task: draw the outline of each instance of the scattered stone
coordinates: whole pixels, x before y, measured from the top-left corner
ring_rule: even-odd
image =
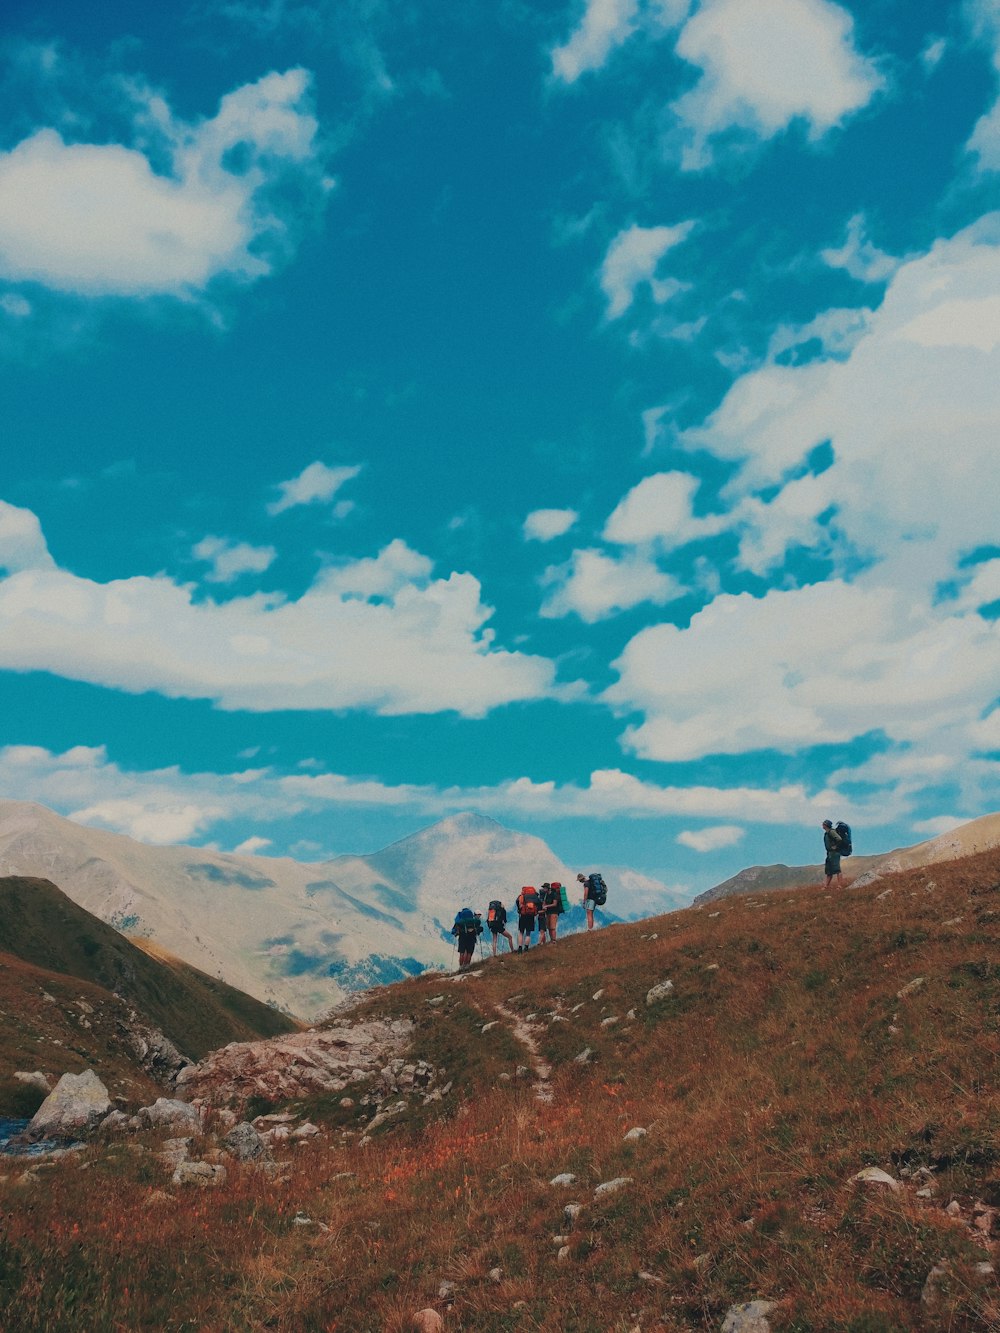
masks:
[[[766,1316],[775,1308],[775,1303],[767,1300],[753,1300],[730,1307],[721,1326],[721,1333],[770,1333],[770,1324]]]
[[[875,1167],[866,1167],[851,1177],[851,1183],[857,1182],[867,1185],[880,1185],[885,1186],[893,1192],[899,1192],[901,1187],[898,1181],[882,1169]]]
[[[709,913],[709,919],[717,918],[722,914],[718,911]]]
[[[571,1173],[560,1173],[551,1179],[549,1183],[552,1187],[572,1186],[576,1181],[576,1176]]]
[[[941,923],[942,926],[954,926],[959,924],[964,920],[963,916],[959,916],[946,920]]]
[[[952,1217],[961,1217],[962,1212],[961,1207],[957,1200],[952,1200],[945,1209],[946,1214]]]
[[[647,992],[646,999],[646,1005],[649,1007],[666,998],[674,992],[674,985],[672,981],[667,979],[654,986]]]
[[[719,970],[720,966],[718,963],[713,963],[706,966],[704,970],[707,971],[712,971]]]
[[[636,1127],[629,1130],[624,1136],[624,1142],[630,1142],[637,1141],[647,1136],[648,1130],[642,1127]]]
[[[77,1075],[65,1073],[59,1080],[55,1088],[45,1099],[26,1128],[26,1137],[33,1140],[45,1138],[73,1138],[94,1130],[112,1108],[106,1087],[92,1070],[88,1069]]]
[[[495,1283],[500,1283],[502,1279],[502,1274],[503,1270],[499,1267],[495,1267],[489,1270],[488,1276],[491,1281]]]
[[[530,1077],[531,1071],[529,1067],[524,1065],[520,1065],[516,1067],[515,1074],[515,1078],[522,1079]]]
[[[560,1234],[552,1237],[552,1242],[554,1246],[561,1247],[568,1244],[568,1237]]]
[[[565,1262],[569,1260],[570,1256],[570,1245],[564,1245],[557,1251],[557,1260],[560,1262]]]
[[[189,1103],[176,1099],[158,1098],[153,1105],[141,1108],[137,1113],[137,1118],[142,1126],[148,1126],[156,1128],[173,1127],[187,1129],[194,1133],[201,1133],[201,1118],[198,1108]]]
[[[637,1017],[637,1011],[633,1008],[627,1012],[626,1019],[629,1021],[634,1021]]]
[[[615,1025],[619,1022],[619,1018],[616,1016],[609,1016],[601,1021],[601,1028],[608,1028]]]
[[[354,1108],[355,1102],[353,1098],[346,1096],[340,1099],[339,1104],[341,1108],[346,1109]]]
[[[585,1047],[586,1048],[573,1058],[574,1063],[585,1065],[589,1063],[593,1055],[591,1048]]]
[[[163,1161],[169,1166],[174,1167],[189,1159],[189,1152],[192,1141],[192,1137],[174,1137],[164,1141],[157,1155]]]
[[[482,1025],[481,1032],[485,1034],[499,1025],[499,1020],[492,1020]]]
[[[102,1136],[126,1130],[131,1125],[131,1117],[118,1109],[114,1109],[100,1122],[99,1131]]]
[[[618,1177],[602,1183],[595,1188],[594,1195],[596,1199],[618,1191],[632,1184],[634,1179],[630,1177]]]
[[[563,1213],[564,1222],[567,1226],[572,1227],[583,1208],[582,1204],[576,1202],[565,1205]]]
[[[292,1225],[300,1227],[314,1225],[312,1219],[305,1213],[298,1210],[293,1218]]]
[[[440,1314],[432,1308],[426,1308],[412,1315],[410,1326],[414,1333],[437,1333],[444,1328],[444,1322]]]
[[[291,1133],[291,1138],[297,1140],[312,1138],[320,1134],[320,1128],[312,1123],[307,1121],[297,1128]],[[399,1103],[399,1107],[405,1110],[405,1103]]]
[[[223,1147],[237,1160],[243,1162],[256,1161],[270,1155],[268,1147],[261,1135],[253,1125],[245,1121],[232,1128],[222,1141]]]
[[[440,1284],[438,1292],[439,1299],[450,1303],[454,1301],[456,1290],[456,1285],[453,1281],[447,1280],[443,1280]]]
[[[637,1276],[639,1280],[650,1284],[663,1285],[664,1280],[652,1273],[647,1271],[639,1271]]]
[[[13,1075],[14,1079],[25,1084],[36,1088],[47,1095],[54,1089],[49,1077],[41,1071],[15,1071]]]
[[[226,1179],[226,1170],[224,1166],[202,1162],[181,1161],[177,1166],[172,1177],[172,1183],[176,1185],[196,1185],[200,1187],[217,1186],[223,1184]]]
[[[605,992],[603,988],[602,988],[593,993],[592,1000],[596,1002],[601,999]]]
[[[902,988],[897,994],[897,998],[902,999],[920,989],[926,983],[927,977],[917,977]]]
[[[708,1267],[711,1262],[711,1255],[708,1253],[701,1253],[692,1260],[692,1265],[696,1270],[700,1272]]]

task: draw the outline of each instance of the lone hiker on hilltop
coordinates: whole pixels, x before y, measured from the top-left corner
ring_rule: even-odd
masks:
[[[465,971],[471,964],[478,938],[482,931],[480,916],[469,908],[462,908],[457,915],[451,933],[456,937],[459,957],[459,971]]]
[[[827,819],[822,822],[825,857],[824,870],[826,877],[825,886],[828,890],[835,878],[840,889],[845,888],[841,869],[842,839],[834,828],[831,820]]]
[[[583,888],[583,905],[586,912],[588,931],[594,929],[595,919],[595,911],[597,907],[603,907],[607,898],[607,889],[602,875],[596,871],[586,876],[582,873],[577,874],[577,879]]]

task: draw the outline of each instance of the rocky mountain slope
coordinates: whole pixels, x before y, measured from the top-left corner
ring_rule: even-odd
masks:
[[[369,856],[341,856],[323,864],[232,854],[181,846],[149,846],[117,834],[75,824],[38,805],[0,801],[0,874],[47,877],[87,911],[136,939],[147,938],[166,952],[254,997],[305,1017],[324,1012],[354,989],[417,973],[427,966],[450,966],[454,944],[448,932],[457,907],[468,904],[483,911],[491,897],[511,903],[520,885],[558,878],[574,883],[575,870],[560,863],[544,842],[472,813],[452,817]],[[608,912],[624,920],[667,910],[687,901],[656,882],[628,871],[617,880],[610,871]]]
[[[952,860],[1000,845],[1000,812],[981,817],[919,844],[875,855],[855,855],[843,861],[845,878],[850,881],[871,882],[876,876]],[[693,903],[700,905],[735,895],[759,893],[811,884],[820,884],[824,882],[823,864],[788,867],[783,864],[749,867],[696,897]]]
[[[1000,1327],[1000,1027],[1000,848],[898,872],[842,894],[810,889],[742,896],[568,939],[456,975],[429,973],[361,996],[350,1011],[306,1033],[214,1051],[184,1081],[201,1106],[189,1129],[121,1116],[120,1129],[47,1166],[0,1165],[0,1317],[28,1333],[62,1327],[70,1300],[75,1327],[336,1328],[339,1333],[398,1333],[421,1329],[751,1333],[978,1333]]]

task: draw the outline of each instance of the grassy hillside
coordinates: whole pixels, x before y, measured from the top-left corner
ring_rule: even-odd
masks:
[[[92,982],[129,1000],[145,1022],[162,1030],[184,1054],[196,1058],[228,1042],[288,1032],[297,1026],[293,1019],[178,960],[152,956],[71,901],[54,884],[40,878],[0,877],[0,949],[40,968]]]
[[[16,1304],[21,1329],[66,1328],[65,1311],[83,1312],[91,1327],[403,1331],[415,1310],[434,1304],[453,1329],[578,1331],[719,1329],[729,1306],[758,1298],[775,1303],[768,1319],[775,1333],[891,1333],[911,1329],[1000,1329],[997,1279],[976,1269],[993,1258],[1000,1234],[1000,850],[973,857],[889,877],[870,888],[832,896],[815,889],[737,898],[634,925],[616,926],[485,967],[459,981],[429,975],[371,994],[361,1008],[416,1019],[413,1053],[445,1068],[456,1087],[445,1104],[414,1105],[360,1145],[361,1107],[325,1109],[345,1129],[291,1152],[283,1185],[235,1167],[217,1192],[159,1197],[169,1174],[132,1153],[92,1154],[88,1173],[60,1162],[27,1212],[13,1210],[14,1182],[0,1184],[0,1207],[10,1220],[0,1247],[0,1313]],[[899,1189],[851,1182],[865,1166],[887,1171]],[[667,978],[674,990],[650,1007],[647,990]],[[551,1073],[541,1071],[522,1042],[526,1030]],[[131,1281],[123,1292],[117,1273],[127,1251]],[[595,1187],[620,1177],[628,1183],[600,1197]],[[576,1177],[569,1187],[549,1184],[563,1171]],[[572,1222],[563,1212],[570,1202],[583,1205]]]

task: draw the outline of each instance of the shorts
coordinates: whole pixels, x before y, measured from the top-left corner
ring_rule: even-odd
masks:
[[[584,904],[586,912],[593,913],[598,908],[599,904],[593,899],[588,898]]]
[[[476,933],[472,932],[467,933],[463,932],[457,936],[459,953],[474,953],[478,937]]]
[[[530,935],[534,932],[536,921],[536,917],[532,915],[519,915],[518,922],[518,931]]]
[[[826,856],[824,867],[824,871],[827,876],[837,875],[841,873],[841,853],[831,853]]]
[[[496,936],[506,933],[507,926],[505,921],[503,922],[491,922],[487,923],[490,931],[495,936]]]

